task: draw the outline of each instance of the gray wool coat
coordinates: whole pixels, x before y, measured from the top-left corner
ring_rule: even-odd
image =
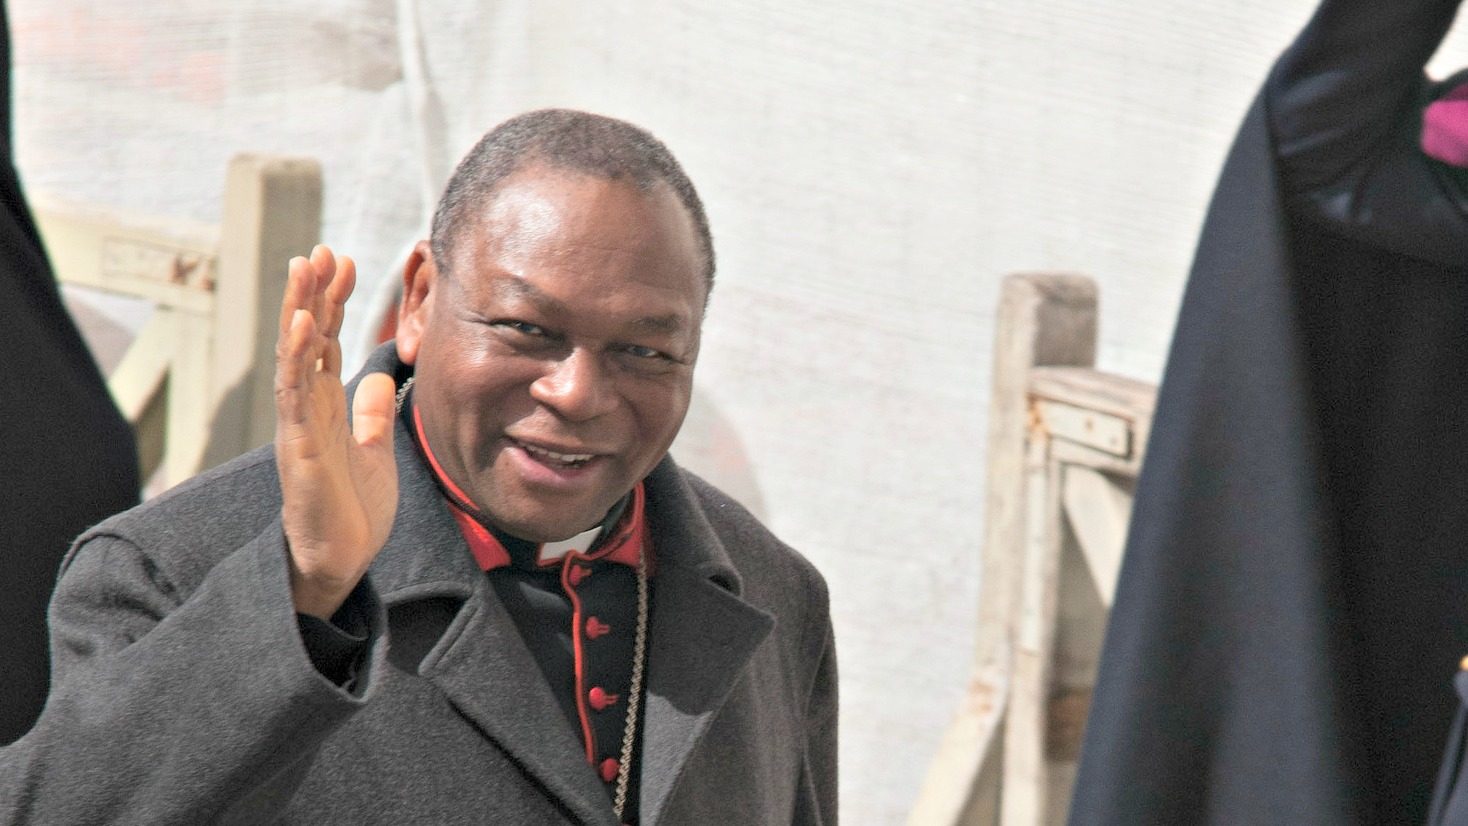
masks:
[[[614,825],[610,800],[529,651],[473,557],[400,423],[395,435],[401,495],[393,532],[363,583],[371,614],[367,663],[349,692],[324,679],[306,658],[289,592],[273,450],[259,449],[102,524],[77,540],[50,607],[55,689],[32,733],[0,753],[0,824],[559,824]],[[640,806],[643,824],[834,824],[836,820],[836,667],[825,585],[816,570],[725,495],[665,459],[646,480],[648,514],[657,558],[643,727]]]

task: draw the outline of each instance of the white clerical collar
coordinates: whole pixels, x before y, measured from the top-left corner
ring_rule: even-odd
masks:
[[[559,560],[569,553],[574,553],[586,555],[603,531],[603,526],[599,525],[565,540],[555,542],[545,543],[540,546],[538,560],[540,564],[545,564]]]

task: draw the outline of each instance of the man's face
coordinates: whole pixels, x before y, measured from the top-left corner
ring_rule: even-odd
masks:
[[[644,192],[630,185],[532,163],[501,182],[492,203],[474,225],[461,227],[448,272],[439,267],[423,244],[408,265],[398,349],[403,361],[416,365],[414,397],[428,442],[445,473],[497,527],[531,541],[559,541],[591,527],[663,457],[681,425],[689,403],[706,289],[693,223],[674,193],[663,184]]]

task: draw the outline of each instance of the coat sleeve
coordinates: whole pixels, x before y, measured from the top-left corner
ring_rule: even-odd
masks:
[[[804,613],[800,649],[802,662],[812,664],[804,670],[799,684],[804,691],[805,748],[796,808],[791,819],[793,826],[835,826],[838,822],[838,676],[835,641],[830,614],[829,592],[823,578],[811,567],[804,568]]]
[[[807,730],[807,763],[804,769],[806,787],[802,796],[803,802],[814,803],[813,811],[797,812],[795,822],[804,826],[836,826],[838,819],[837,769],[838,765],[838,685],[836,655],[832,629],[828,619],[823,625],[823,641],[806,712]]]
[[[1265,86],[1265,101],[1287,207],[1291,215],[1323,226],[1327,231],[1406,255],[1452,267],[1461,267],[1468,258],[1468,198],[1464,184],[1468,173],[1430,158],[1420,150],[1421,111],[1439,89],[1424,74],[1424,66],[1438,47],[1455,17],[1459,0],[1325,0],[1296,41],[1277,62]]]
[[[306,652],[289,595],[283,534],[277,519],[261,534],[214,565],[187,593],[159,562],[122,535],[102,534],[85,538],[68,561],[50,609],[54,690],[35,729],[0,753],[0,824],[175,824],[271,822],[286,803],[321,741],[371,698],[375,662],[381,658],[382,612],[365,583],[353,596],[369,615],[369,656],[353,691],[339,687],[317,673]]]

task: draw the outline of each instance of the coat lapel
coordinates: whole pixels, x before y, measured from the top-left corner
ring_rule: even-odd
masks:
[[[473,594],[437,645],[422,662],[419,673],[442,690],[454,706],[587,824],[613,824],[609,796],[585,759],[584,750],[569,725],[563,724],[564,714],[498,598],[486,582]]]
[[[741,582],[721,542],[695,504],[693,494],[669,458],[647,479],[649,518],[657,560],[641,754],[640,812],[644,826],[657,825],[685,765],[753,654],[774,627],[774,617],[740,599]]]
[[[569,725],[560,725],[565,716],[502,603],[475,561],[400,421],[394,433],[401,497],[392,533],[369,574],[390,616],[411,614],[411,603],[448,597],[463,606],[445,622],[412,622],[391,628],[390,649],[412,649],[423,653],[417,673],[439,688],[457,710],[584,823],[599,826],[614,824],[608,794],[585,759],[584,750]]]

